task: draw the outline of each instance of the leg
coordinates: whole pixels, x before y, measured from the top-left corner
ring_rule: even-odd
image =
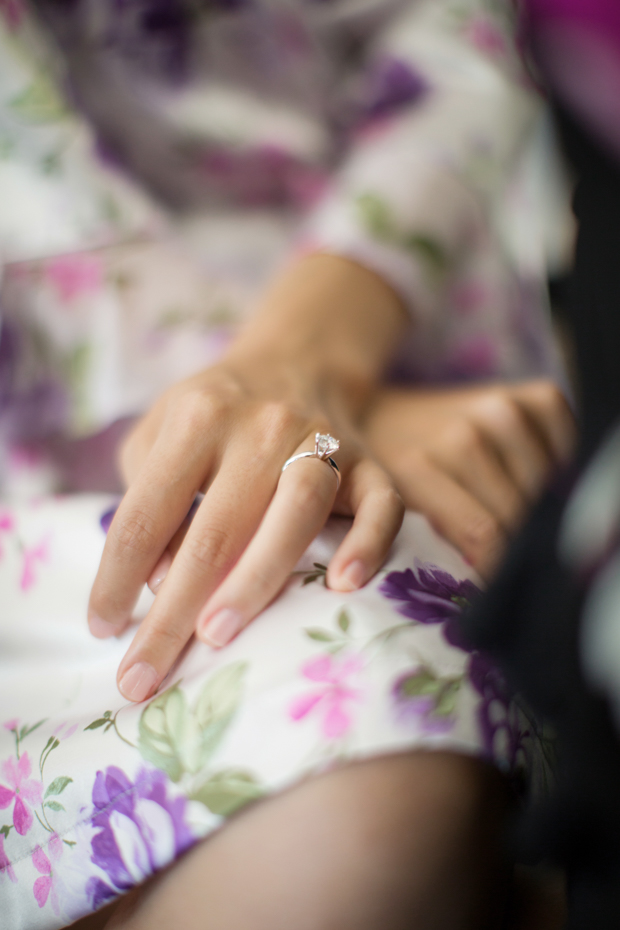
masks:
[[[353,764],[308,781],[237,816],[224,830],[198,845],[180,861],[122,900],[107,930],[174,930],[181,921],[185,930],[386,930],[485,928],[495,926],[501,912],[505,875],[500,846],[508,793],[499,774],[477,760],[447,753],[412,752]]]

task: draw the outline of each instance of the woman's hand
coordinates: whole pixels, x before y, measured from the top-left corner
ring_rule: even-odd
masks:
[[[485,578],[489,576],[503,552],[509,535],[516,530],[555,467],[569,458],[575,439],[574,419],[564,397],[553,381],[533,380],[520,383],[450,389],[386,389],[378,394],[366,421],[365,435],[370,447],[392,476],[407,508],[423,512],[440,533],[450,540]]]
[[[118,668],[119,689],[129,700],[142,701],[157,689],[194,632],[209,645],[223,646],[255,617],[279,592],[300,557],[333,511],[355,517],[351,528],[330,562],[326,580],[331,588],[347,592],[363,585],[379,569],[400,526],[404,507],[387,472],[365,452],[352,422],[380,365],[391,341],[383,329],[372,331],[380,304],[396,331],[401,312],[395,297],[372,274],[343,260],[319,256],[306,260],[269,294],[258,325],[244,334],[223,363],[170,389],[132,431],[122,451],[122,467],[129,487],[111,525],[90,600],[89,621],[92,633],[101,637],[119,633],[128,625],[140,589],[148,580],[157,597]],[[281,472],[285,460],[299,451],[313,451],[315,432],[334,434],[342,443],[336,457],[343,478],[339,492],[333,468],[315,458],[305,458]],[[198,491],[205,495],[190,523],[187,517]],[[359,327],[361,306],[363,333],[347,332],[353,319]]]

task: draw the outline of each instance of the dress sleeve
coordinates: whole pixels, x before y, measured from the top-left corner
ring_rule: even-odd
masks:
[[[85,121],[71,110],[59,89],[64,83],[62,63],[54,48],[39,31],[25,4],[9,4],[0,8],[0,262],[6,263],[107,245],[156,227],[161,220],[157,210],[131,182],[97,157],[93,134]]]
[[[424,317],[438,308],[449,273],[492,232],[499,205],[510,189],[511,179],[543,104],[529,81],[516,46],[513,23],[481,0],[422,0],[408,5],[377,38],[362,80],[361,106],[348,153],[327,194],[316,207],[305,230],[304,247],[344,254],[375,270],[396,289],[415,314]]]

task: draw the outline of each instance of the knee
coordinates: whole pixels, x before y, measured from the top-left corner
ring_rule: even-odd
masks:
[[[491,926],[489,904],[493,884],[497,885],[499,831],[506,798],[500,777],[477,760],[446,753],[409,753],[356,763],[309,780],[238,815],[216,836],[201,844],[141,894],[140,890],[111,924],[117,930],[172,930],[178,907],[183,905],[187,928],[277,930],[294,926],[298,930],[393,930],[423,930]]]

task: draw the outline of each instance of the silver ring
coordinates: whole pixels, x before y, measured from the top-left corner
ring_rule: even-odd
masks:
[[[337,480],[337,490],[339,489],[341,481],[341,476],[339,468],[331,454],[339,450],[340,442],[329,434],[322,434],[317,432],[315,436],[315,449],[311,452],[304,452],[291,456],[284,464],[281,471],[284,472],[289,465],[298,460],[309,457],[313,457],[323,461],[330,466]]]

